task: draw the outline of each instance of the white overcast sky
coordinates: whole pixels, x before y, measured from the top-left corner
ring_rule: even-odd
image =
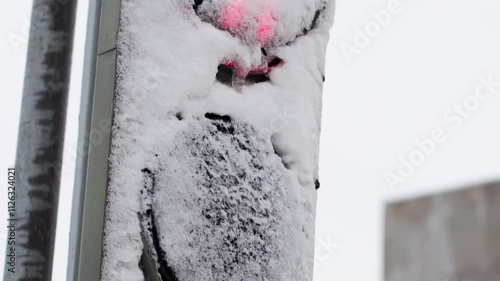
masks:
[[[326,65],[326,81],[324,91],[319,197],[317,219],[317,246],[318,254],[314,281],[383,281],[383,210],[386,201],[461,187],[471,184],[500,179],[500,87],[493,87],[490,95],[478,77],[500,81],[500,2],[496,0],[437,0],[339,0],[337,4],[336,21],[332,30]],[[14,164],[18,123],[27,43],[27,31],[32,1],[23,1],[1,3],[0,29],[1,83],[3,90],[1,106],[1,170]],[[76,144],[84,41],[88,0],[80,0],[79,5],[65,154],[65,159],[53,280],[65,280],[66,261],[73,178],[73,167]],[[390,188],[385,178],[386,173],[397,175],[401,161],[411,157],[416,164],[413,172],[394,188]],[[436,130],[442,134],[429,156],[422,154],[415,142],[427,142]],[[391,11],[391,19],[385,21],[379,31],[374,21],[374,14],[387,14],[381,10]],[[6,220],[6,195],[0,201],[0,220]],[[357,36],[359,31],[368,28],[372,33],[367,37]],[[0,246],[0,261],[3,265],[4,247]],[[473,95],[478,87],[482,101]],[[5,239],[5,229],[1,228],[0,238]],[[349,57],[345,55],[346,49],[354,53]],[[466,106],[459,114],[462,102]]]

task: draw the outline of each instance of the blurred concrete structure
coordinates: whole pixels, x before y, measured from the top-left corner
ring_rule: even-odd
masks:
[[[500,281],[500,182],[496,182],[462,190],[412,199],[388,204],[386,210],[385,239],[385,281]]]

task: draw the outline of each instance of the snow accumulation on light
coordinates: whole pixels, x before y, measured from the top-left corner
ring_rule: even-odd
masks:
[[[175,280],[181,281],[244,280],[312,280],[314,247],[314,228],[318,171],[318,158],[324,61],[329,29],[333,21],[334,3],[330,0],[197,0],[193,2],[186,0],[123,0],[118,45],[117,79],[102,269],[102,281]],[[243,77],[256,69],[267,68],[269,58],[278,58],[282,63],[271,70],[262,71],[265,79],[248,81]],[[222,83],[219,72],[224,63],[229,70],[236,67],[235,84],[229,71],[229,83]]]

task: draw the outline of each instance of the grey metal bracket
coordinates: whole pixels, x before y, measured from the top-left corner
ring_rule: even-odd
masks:
[[[106,198],[108,182],[108,159],[110,151],[111,134],[116,74],[116,61],[117,55],[116,42],[119,25],[121,0],[91,0],[89,6],[89,17],[88,22],[81,104],[78,148],[70,236],[67,281],[100,281],[102,254],[103,231],[105,216]]]

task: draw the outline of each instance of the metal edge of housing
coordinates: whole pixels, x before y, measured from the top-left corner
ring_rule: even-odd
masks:
[[[101,269],[106,198],[108,182],[108,159],[110,151],[111,133],[116,75],[116,59],[117,55],[116,42],[119,27],[121,0],[90,0],[89,5],[81,99],[77,156],[71,222],[68,262],[67,281],[77,281],[100,280]]]

